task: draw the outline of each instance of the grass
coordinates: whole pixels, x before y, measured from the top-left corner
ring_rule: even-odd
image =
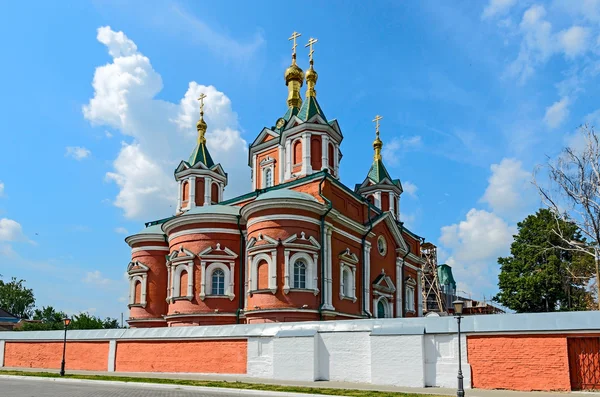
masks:
[[[266,384],[221,381],[199,380],[170,379],[100,375],[90,375],[68,374],[63,378],[72,379],[99,380],[106,381],[133,382],[142,383],[167,384],[191,386],[213,387],[284,392],[307,393],[325,395],[342,395],[352,397],[444,397],[442,396],[408,393],[360,390],[308,387],[289,386]],[[59,374],[48,372],[34,372],[2,370],[0,375],[13,375],[52,378],[60,378]]]

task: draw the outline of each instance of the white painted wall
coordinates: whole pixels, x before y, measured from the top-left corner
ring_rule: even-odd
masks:
[[[424,387],[425,381],[424,364],[423,366],[424,354],[423,335],[371,335],[371,384],[416,387]]]
[[[424,349],[425,353],[424,357],[425,371],[425,386],[440,387],[457,387],[458,357],[458,338],[456,334],[432,334],[424,336]],[[461,361],[465,388],[470,387],[471,383],[471,373],[470,366],[467,361],[467,342],[466,338],[463,334],[461,337],[461,348],[462,354]]]
[[[273,377],[273,337],[248,337],[247,354],[247,375],[251,377],[269,379]]]
[[[321,340],[318,344],[319,364],[319,368],[318,373],[319,379],[335,381],[349,382],[368,383],[371,381],[371,357],[370,332],[329,332],[317,333]]]
[[[317,378],[318,366],[316,350],[317,350],[317,343],[316,332],[311,335],[274,337],[273,344],[274,349],[273,354],[273,378],[281,380],[313,381]]]

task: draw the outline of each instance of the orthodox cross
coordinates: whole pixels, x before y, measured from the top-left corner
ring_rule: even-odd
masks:
[[[287,40],[293,40],[293,50],[292,55],[295,55],[296,53],[296,49],[297,45],[296,42],[296,38],[300,37],[302,35],[299,33],[294,31],[292,34],[292,36]]]
[[[199,102],[200,100],[200,113],[203,114],[204,100],[207,96],[203,93],[201,93],[198,99]]]
[[[376,114],[375,119],[371,120],[376,123],[376,134],[379,135],[379,122],[383,117],[379,115],[377,115]]]
[[[314,52],[313,47],[314,46],[312,45],[319,41],[318,40],[313,38],[310,38],[308,42],[305,46],[306,47],[310,47],[309,55],[309,59],[311,63],[313,60],[313,54]]]

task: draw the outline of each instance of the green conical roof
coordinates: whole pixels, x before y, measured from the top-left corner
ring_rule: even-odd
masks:
[[[372,180],[376,184],[381,182],[385,178],[392,180],[384,165],[382,159],[374,160],[374,161],[370,169],[368,174],[368,178]]]
[[[201,162],[210,169],[213,165],[214,167],[214,162],[209,152],[205,142],[199,142],[194,150],[191,155],[188,162],[192,167],[199,162]]]
[[[439,265],[437,269],[438,273],[438,277],[440,285],[451,285],[455,290],[456,288],[456,283],[454,279],[451,267],[445,264],[441,264],[443,265]]]
[[[304,121],[307,121],[315,115],[319,114],[326,122],[327,120],[315,96],[307,96],[306,100],[303,103],[298,114],[298,118]]]

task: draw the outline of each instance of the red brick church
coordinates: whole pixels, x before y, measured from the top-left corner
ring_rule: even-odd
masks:
[[[223,193],[228,181],[227,172],[210,156],[205,137],[207,126],[203,119],[203,94],[200,98],[200,118],[197,124],[198,142],[189,159],[181,162],[175,171],[179,197],[176,214],[169,218],[147,223],[144,230],[125,239],[133,252],[127,270],[130,283],[128,324],[133,327],[151,327],[224,324],[420,316],[422,312],[420,273],[423,262],[420,252],[421,238],[404,227],[400,215],[402,187],[400,180],[391,178],[381,158],[382,141],[379,136],[379,115],[375,119],[374,162],[363,181],[351,189],[339,180],[343,134],[337,120],[327,118],[318,102],[315,88],[318,75],[314,68],[312,46],[317,40],[310,39],[310,67],[305,73],[296,63],[296,39],[299,35],[294,33],[292,63],[285,71],[285,82],[288,88],[287,109],[270,128],[263,128],[249,148],[249,163],[252,173],[252,192],[223,201]],[[305,81],[307,87],[303,99],[300,90]]]

